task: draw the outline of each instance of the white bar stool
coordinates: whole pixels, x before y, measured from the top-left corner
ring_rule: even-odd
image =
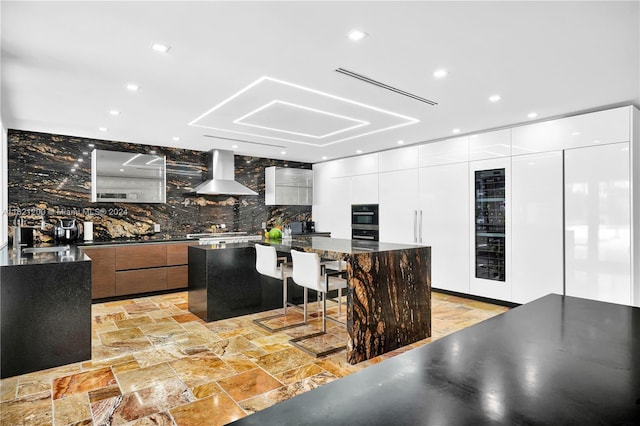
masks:
[[[291,254],[293,263],[293,271],[292,276],[295,283],[300,286],[304,287],[304,324],[307,320],[308,289],[313,289],[322,295],[323,306],[322,315],[322,331],[308,335],[295,338],[290,340],[291,344],[306,352],[316,357],[320,357],[346,348],[346,345],[318,352],[301,345],[299,342],[317,337],[326,334],[326,319],[328,318],[340,323],[332,318],[326,316],[326,299],[328,291],[338,290],[341,298],[341,290],[347,287],[347,280],[338,276],[344,273],[343,271],[323,271],[319,256],[315,253],[308,253],[295,250],[291,250]]]
[[[286,262],[286,257],[277,257],[277,253],[274,247],[260,244],[255,244],[256,256],[256,268],[257,272],[263,275],[282,280],[283,286],[283,313],[253,320],[254,323],[270,332],[275,332],[304,325],[304,323],[295,323],[276,328],[269,327],[265,322],[273,319],[285,317],[287,313],[287,278],[292,275],[292,269]]]

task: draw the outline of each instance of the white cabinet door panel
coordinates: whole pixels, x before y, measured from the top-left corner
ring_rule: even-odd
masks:
[[[419,167],[465,162],[469,161],[468,152],[468,137],[461,137],[423,144],[419,146]]]
[[[512,128],[512,154],[515,155],[591,146],[612,143],[629,141],[630,106],[618,108],[542,122],[524,126]]]
[[[459,163],[420,169],[420,209],[423,213],[422,218],[422,245],[431,246],[432,260],[431,272],[432,276],[432,287],[436,288],[465,293],[469,293],[469,240],[470,236],[469,211],[469,192],[468,163]]]
[[[565,151],[565,241],[566,295],[574,296],[615,303],[631,304],[631,264],[630,249],[631,237],[630,214],[630,160],[628,143],[614,144],[569,150]]]
[[[502,130],[477,134],[469,136],[469,160],[472,161],[511,156],[511,128]]]
[[[367,175],[363,175],[353,176],[351,179],[351,204],[378,204],[378,174],[369,174]]]
[[[335,161],[332,169],[333,177],[339,177],[352,176],[364,174],[378,173],[378,153],[374,153],[372,154],[360,155],[342,159]]]
[[[419,163],[419,146],[411,146],[409,147],[399,148],[381,152],[379,154],[379,172],[384,172],[408,169],[417,168]]]
[[[513,302],[526,303],[550,293],[563,294],[563,193],[563,176],[562,151],[551,152],[513,157],[512,162],[512,272],[511,277]]]
[[[413,244],[417,241],[417,216],[419,204],[418,197],[418,181],[419,175],[418,168],[379,174],[379,238],[381,242]]]

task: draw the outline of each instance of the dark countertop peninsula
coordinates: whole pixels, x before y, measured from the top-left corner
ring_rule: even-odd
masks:
[[[591,424],[638,424],[640,417],[640,364],[636,361],[640,350],[640,308],[551,294],[544,297],[400,355],[236,421],[234,425],[468,425],[495,424],[512,425]]]
[[[277,251],[285,254],[293,248],[318,253],[321,257],[345,261],[348,281],[347,298],[347,329],[349,336],[347,344],[347,358],[350,363],[360,362],[431,336],[431,310],[430,247],[318,237],[295,237],[282,240],[266,240],[262,243],[275,246]],[[255,250],[252,243],[240,243],[189,247],[189,310],[207,321],[278,308],[281,304],[282,287],[278,280],[262,277],[255,270]],[[265,280],[271,280],[268,290],[264,284]],[[289,289],[295,291],[298,286],[290,284]]]
[[[91,259],[72,244],[67,251],[51,253],[18,254],[16,250],[6,247],[0,250],[0,344],[1,374],[2,378],[91,359]]]

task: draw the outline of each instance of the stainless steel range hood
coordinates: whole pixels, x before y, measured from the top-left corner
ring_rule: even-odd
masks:
[[[196,187],[194,191],[199,194],[220,195],[258,195],[258,193],[239,183],[234,180],[235,171],[234,156],[233,151],[215,149],[208,152],[207,156],[208,172],[206,181]]]

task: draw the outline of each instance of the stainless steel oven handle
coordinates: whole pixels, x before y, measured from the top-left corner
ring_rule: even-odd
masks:
[[[373,215],[376,213],[372,212],[352,212],[353,215]]]
[[[372,236],[352,236],[353,239],[362,239],[373,240],[376,238]]]

